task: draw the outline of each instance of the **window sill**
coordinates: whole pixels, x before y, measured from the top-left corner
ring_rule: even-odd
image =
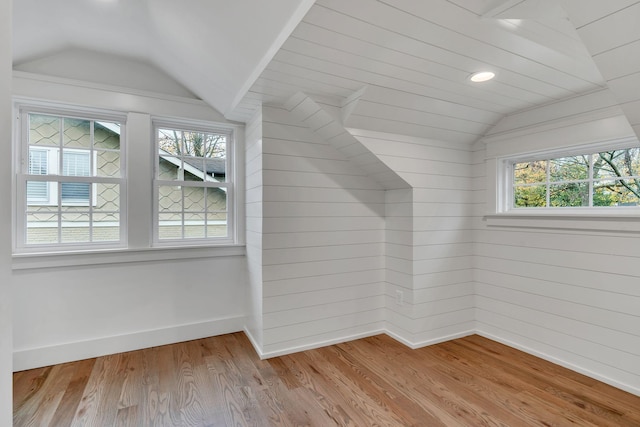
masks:
[[[522,228],[537,229],[550,229],[573,230],[607,232],[640,233],[640,214],[632,215],[628,213],[611,213],[605,214],[583,213],[573,212],[547,214],[536,214],[528,212],[524,213],[506,213],[486,215],[483,219],[486,221],[488,227]]]
[[[217,257],[240,256],[246,256],[246,249],[244,245],[226,245],[222,246],[206,246],[170,247],[135,249],[108,249],[89,251],[59,252],[21,254],[14,254],[12,258],[12,270],[22,270],[63,267],[148,262],[187,259],[197,259]]]

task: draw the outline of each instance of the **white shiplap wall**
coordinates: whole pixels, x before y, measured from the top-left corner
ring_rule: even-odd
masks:
[[[467,145],[458,145],[414,137],[351,129],[351,133],[410,185],[412,190],[387,191],[387,254],[386,258],[387,276],[387,322],[389,331],[407,344],[416,347],[472,333],[474,326],[474,294],[472,278],[472,255],[473,239],[471,153]],[[397,291],[403,291],[403,305],[397,304]]]
[[[285,109],[263,106],[262,137],[262,278],[264,335],[262,353],[271,356],[379,332],[383,329],[384,303],[384,190],[355,166],[341,153],[299,121]]]
[[[263,225],[262,212],[263,207],[262,164],[263,159],[262,146],[262,111],[260,107],[246,125],[245,138],[245,169],[246,195],[245,199],[246,207],[246,240],[248,279],[248,288],[246,298],[246,314],[247,318],[245,330],[258,351],[262,348],[263,339],[262,334],[263,327],[262,320],[262,238]]]
[[[525,350],[637,394],[640,394],[640,235],[631,233],[577,230],[572,219],[567,218],[559,228],[525,228],[532,225],[530,220],[521,219],[519,227],[491,226],[479,223],[476,234],[475,253],[476,318],[479,333]],[[518,115],[506,118],[499,136],[487,137],[485,188],[477,188],[477,197],[486,197],[486,213],[495,213],[495,159],[499,156],[545,148],[569,146],[587,142],[616,140],[634,135],[623,116],[603,117],[579,124],[580,120],[598,114],[598,104],[575,102],[574,114],[569,114],[568,102],[545,106],[529,112],[527,121]],[[611,220],[601,223],[606,224],[616,227],[616,221]]]

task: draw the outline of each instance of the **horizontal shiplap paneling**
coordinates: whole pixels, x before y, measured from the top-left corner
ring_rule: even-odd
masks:
[[[263,288],[264,352],[271,354],[282,352],[290,348],[303,348],[342,337],[361,334],[368,325],[378,331],[383,320],[384,294],[384,190],[327,141],[309,127],[314,121],[303,122],[284,109],[265,107],[263,134],[263,207],[262,262]]]

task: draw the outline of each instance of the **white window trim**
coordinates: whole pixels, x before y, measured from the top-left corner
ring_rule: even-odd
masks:
[[[14,255],[24,254],[59,253],[100,250],[117,248],[122,249],[127,247],[126,204],[126,141],[126,115],[118,112],[60,105],[53,103],[33,102],[18,100],[14,103],[15,118],[13,144],[14,148],[13,199],[16,203],[12,212],[13,221],[15,225],[12,246]],[[24,211],[28,205],[26,198],[26,191],[20,190],[26,187],[26,181],[54,181],[55,195],[58,200],[60,195],[57,189],[57,183],[64,182],[102,183],[119,184],[120,192],[120,241],[114,242],[64,243],[31,245],[25,242],[27,222]],[[30,113],[50,115],[60,117],[98,121],[117,122],[121,124],[120,146],[121,164],[120,177],[92,177],[49,175],[28,175],[29,147],[28,141],[29,129],[28,117]],[[57,151],[61,147],[47,146],[42,146],[43,149],[52,149]],[[59,161],[56,153],[54,164],[57,170]],[[95,159],[92,159],[92,170],[95,166]],[[69,206],[75,206],[72,202]]]
[[[239,244],[237,225],[241,223],[238,219],[239,209],[238,200],[235,196],[235,189],[238,184],[236,158],[235,154],[239,136],[238,127],[227,124],[195,120],[154,117],[152,120],[153,150],[153,222],[152,227],[153,231],[152,246],[157,248],[172,247],[215,246],[233,246]],[[219,188],[227,194],[227,227],[228,233],[227,237],[159,239],[159,207],[158,190],[160,186],[176,186],[176,182],[182,187]],[[162,128],[209,133],[223,133],[229,136],[226,148],[226,181],[222,182],[206,177],[203,181],[163,180],[158,179],[158,157],[160,149],[158,145],[157,132],[158,128]],[[197,175],[196,169],[188,164],[184,169]]]

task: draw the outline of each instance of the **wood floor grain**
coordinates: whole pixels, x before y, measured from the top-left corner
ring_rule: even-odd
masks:
[[[226,335],[14,373],[14,426],[25,426],[395,426],[600,426],[623,427],[640,426],[640,398],[522,352],[475,335],[413,351],[384,335],[266,360],[259,359],[243,333]]]

